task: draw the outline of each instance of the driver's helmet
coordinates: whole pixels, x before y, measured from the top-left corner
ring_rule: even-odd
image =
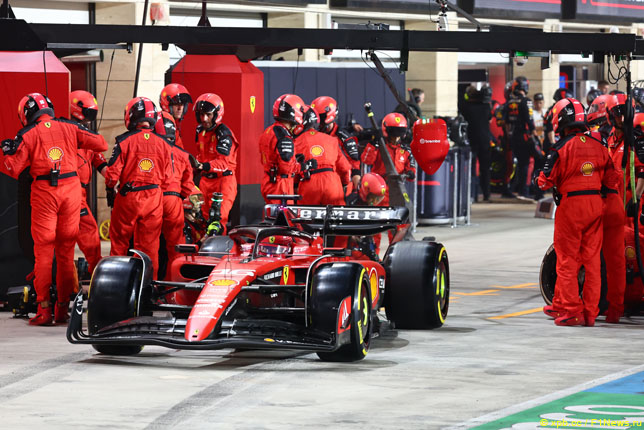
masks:
[[[294,242],[291,236],[275,235],[273,236],[269,236],[263,239],[257,246],[256,254],[259,256],[267,256],[276,257],[283,256],[291,252]]]

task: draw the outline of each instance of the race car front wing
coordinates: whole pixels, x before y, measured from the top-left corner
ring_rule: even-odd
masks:
[[[74,301],[71,318],[67,330],[67,338],[70,343],[101,345],[154,345],[180,349],[202,350],[230,348],[278,349],[304,350],[318,352],[332,352],[341,347],[335,334],[311,329],[298,324],[285,321],[265,319],[236,319],[232,321],[222,321],[220,328],[207,339],[193,343],[185,339],[184,333],[187,320],[170,317],[140,316],[121,321],[103,328],[93,334],[86,333],[82,328],[83,310],[83,297],[80,293]]]

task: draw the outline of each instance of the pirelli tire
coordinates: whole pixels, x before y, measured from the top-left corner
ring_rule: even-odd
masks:
[[[543,257],[540,269],[539,282],[540,290],[542,297],[547,305],[551,305],[555,294],[555,289],[557,278],[557,272],[556,270],[557,258],[553,243],[548,249]],[[606,268],[605,260],[602,253],[601,258],[601,291],[599,307],[601,314],[605,311],[608,306],[606,298],[607,291]],[[585,278],[585,271],[582,265],[578,274],[579,295],[582,295]]]
[[[450,284],[449,261],[445,247],[440,243],[429,241],[402,241],[394,244],[388,249],[383,262],[387,275],[385,287],[385,308],[387,317],[398,329],[434,329],[442,326],[447,318],[449,303]]]
[[[99,333],[101,329],[123,320],[138,316],[138,302],[140,298],[141,278],[143,274],[143,261],[134,257],[126,257],[114,256],[104,258],[98,263],[94,271],[90,285],[88,296],[87,315],[88,331],[91,336]],[[103,354],[116,355],[134,355],[139,353],[143,347],[138,345],[117,345],[93,344],[94,349]]]
[[[325,332],[334,334],[341,345],[335,352],[317,352],[317,356],[324,361],[339,362],[352,362],[361,360],[365,358],[370,347],[373,328],[374,313],[372,309],[371,292],[371,284],[365,268],[360,263],[328,263],[319,266],[312,278],[308,308],[311,328]]]

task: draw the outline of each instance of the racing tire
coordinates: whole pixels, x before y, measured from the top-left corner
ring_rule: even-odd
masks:
[[[232,249],[234,245],[234,241],[228,236],[213,236],[206,239],[201,246],[199,250],[199,254],[222,253],[228,253]]]
[[[373,329],[373,322],[371,292],[371,284],[366,270],[362,265],[354,263],[333,263],[320,266],[313,276],[311,286],[311,294],[309,304],[309,313],[312,328],[329,333],[335,333],[338,342],[346,342],[335,351],[331,352],[317,352],[318,357],[323,361],[336,362],[352,362],[364,359],[368,352],[370,346]],[[346,326],[342,331],[338,330],[341,307],[346,298],[350,298],[350,312]]]
[[[557,258],[553,243],[546,252],[541,263],[539,278],[539,286],[542,297],[547,305],[552,305],[552,301],[554,297],[557,277],[556,266]],[[601,291],[599,307],[600,314],[603,314],[608,307],[608,302],[606,298],[607,292],[606,267],[605,260],[602,252],[601,257]],[[578,274],[579,294],[581,298],[582,295],[584,282],[585,280],[585,271],[582,265]]]
[[[387,318],[399,329],[431,329],[441,327],[444,323],[448,314],[450,285],[449,264],[446,248],[441,243],[421,241],[403,241],[394,244],[388,249],[383,262],[387,275],[385,287],[385,307]]]
[[[137,316],[137,307],[143,270],[142,260],[132,257],[106,257],[99,262],[94,271],[91,282],[88,296],[87,315],[88,331],[90,335],[96,334],[103,328],[123,320]],[[139,345],[113,345],[93,344],[93,348],[102,354],[117,355],[134,355],[139,353],[143,347]]]

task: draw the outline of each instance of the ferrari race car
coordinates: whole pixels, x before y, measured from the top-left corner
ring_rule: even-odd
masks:
[[[374,330],[380,321],[376,311],[385,306],[387,319],[397,328],[431,329],[442,326],[447,315],[449,302],[449,258],[443,245],[429,240],[413,241],[405,234],[408,210],[403,207],[288,206],[266,205],[263,224],[233,228],[227,236],[211,236],[200,248],[193,244],[177,245],[183,255],[173,261],[170,268],[171,281],[153,281],[151,261],[144,253],[132,250],[138,256],[106,257],[97,265],[91,281],[87,303],[87,331],[83,330],[84,299],[80,293],[74,301],[66,338],[72,343],[91,344],[97,351],[108,354],[129,355],[139,353],[144,345],[157,345],[180,349],[263,348],[315,351],[323,361],[354,361],[363,359],[368,352]],[[397,231],[382,262],[373,250],[372,236],[390,230]],[[347,247],[328,247],[327,241],[347,241]]]

